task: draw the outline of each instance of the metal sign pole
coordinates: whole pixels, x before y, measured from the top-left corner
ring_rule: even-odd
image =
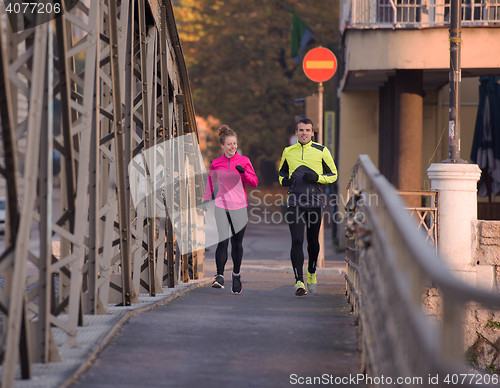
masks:
[[[305,75],[314,82],[318,82],[318,121],[317,142],[323,145],[323,94],[324,90],[323,83],[327,81],[335,74],[337,67],[337,60],[333,52],[323,47],[319,47],[309,51],[304,57],[302,65]],[[324,224],[322,221],[318,237],[320,246],[317,264],[318,267],[324,267]]]
[[[317,142],[323,145],[323,94],[324,90],[323,83],[319,81],[318,86],[318,111],[319,109],[318,116],[319,120],[318,125],[318,137]],[[323,268],[324,266],[324,218],[322,214],[322,221],[320,229],[318,238],[320,246],[320,249],[317,262],[317,268]]]
[[[459,116],[460,100],[461,66],[461,47],[462,43],[461,36],[461,1],[457,0],[451,0],[450,5],[450,28],[449,32],[450,38],[450,69],[449,73],[450,93],[449,118],[449,158],[446,162],[457,163],[466,163],[460,157],[460,120]]]

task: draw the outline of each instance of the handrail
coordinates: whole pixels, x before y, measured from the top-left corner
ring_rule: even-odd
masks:
[[[470,302],[475,302],[486,308],[500,309],[500,295],[475,288],[456,279],[442,261],[425,241],[424,237],[415,231],[415,225],[405,208],[405,204],[394,188],[376,168],[367,155],[360,155],[354,173],[350,180],[347,231],[347,290],[350,301],[354,303],[363,334],[363,346],[368,356],[367,367],[375,376],[383,374],[395,376],[402,374],[426,377],[428,373],[447,372],[465,370],[462,362],[464,353],[460,339],[462,335],[462,315]],[[443,303],[440,326],[436,327],[426,317],[422,303],[423,288],[430,285],[438,287]],[[371,204],[367,199],[374,194],[378,196],[377,205]]]
[[[397,9],[395,4],[393,0],[390,0],[390,4],[393,10],[393,24],[396,25],[397,21],[396,19],[397,15]]]
[[[430,248],[425,244],[421,245],[423,241],[415,235],[414,225],[404,212],[400,211],[406,206],[400,196],[396,195],[394,188],[383,175],[381,175],[370,159],[368,155],[360,155],[361,166],[370,174],[377,190],[382,197],[389,213],[405,242],[415,256],[416,263],[429,277],[433,281],[444,291],[455,295],[455,299],[465,302],[482,300],[481,302],[492,305],[490,307],[500,308],[500,295],[495,294],[472,287],[460,281],[450,274],[449,270]]]

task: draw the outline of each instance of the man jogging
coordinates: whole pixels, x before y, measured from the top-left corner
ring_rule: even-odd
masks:
[[[326,202],[320,185],[336,182],[337,178],[337,170],[330,152],[326,147],[312,141],[313,131],[313,124],[310,119],[305,118],[298,121],[295,133],[298,137],[298,142],[294,145],[284,148],[279,169],[279,180],[281,185],[289,187],[287,197],[287,208],[285,219],[289,226],[292,240],[291,253],[291,260],[295,276],[295,295],[301,296],[307,293],[303,277],[304,256],[303,251],[304,229],[306,230],[307,240],[307,249],[309,258],[307,270],[307,288],[308,292],[314,292],[317,284],[316,275],[316,265],[320,247],[318,237],[322,219],[322,212]]]

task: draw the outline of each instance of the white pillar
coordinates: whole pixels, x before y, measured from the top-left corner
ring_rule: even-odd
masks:
[[[477,183],[482,172],[476,164],[462,164],[440,163],[431,165],[427,171],[431,184],[431,189],[439,191],[438,226],[438,247],[440,256],[453,271],[456,276],[471,284],[475,284],[475,270],[472,266],[473,254],[472,240],[473,241],[472,221],[477,220]]]

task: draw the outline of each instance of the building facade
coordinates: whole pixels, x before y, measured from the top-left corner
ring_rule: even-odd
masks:
[[[437,0],[344,0],[341,6],[341,80],[339,86],[339,194],[343,194],[355,163],[359,154],[368,154],[379,169],[396,188],[406,190],[430,189],[430,184],[426,172],[431,163],[438,163],[448,158],[449,82],[450,59],[449,42],[449,2]],[[490,2],[462,2],[462,15],[460,125],[461,135],[461,158],[469,161],[478,106],[479,76],[500,75],[500,0]],[[340,242],[343,229],[338,227]]]

